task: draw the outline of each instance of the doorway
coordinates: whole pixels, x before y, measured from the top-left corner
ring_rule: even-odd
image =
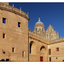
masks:
[[[41,55],[40,57],[40,61],[43,61],[43,57]]]

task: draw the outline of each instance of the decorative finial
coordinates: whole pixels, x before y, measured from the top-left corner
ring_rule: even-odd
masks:
[[[14,7],[14,3],[12,6]]]
[[[42,22],[40,20],[40,16],[38,19],[38,22]]]
[[[20,8],[20,14],[21,12],[21,6]]]
[[[29,12],[27,12],[27,15],[29,15]]]
[[[20,9],[21,11],[21,6]]]

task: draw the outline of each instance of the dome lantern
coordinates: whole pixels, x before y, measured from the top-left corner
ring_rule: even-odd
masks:
[[[39,16],[38,21],[36,24],[43,24],[40,19],[40,18]]]
[[[43,23],[41,21],[39,16],[38,21],[38,23],[37,21],[34,27],[34,31],[37,32],[44,32],[45,31],[44,27],[45,28]]]

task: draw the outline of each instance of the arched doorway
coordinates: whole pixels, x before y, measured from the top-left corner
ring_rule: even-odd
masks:
[[[30,54],[36,54],[36,46],[33,40],[32,42],[31,40],[30,45]]]

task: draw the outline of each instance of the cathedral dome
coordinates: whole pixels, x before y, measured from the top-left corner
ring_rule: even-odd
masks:
[[[36,22],[35,26],[40,26],[44,27],[44,25],[41,21],[39,16],[38,21],[39,22]]]
[[[38,18],[38,22],[35,24],[43,24],[40,19],[41,18]]]

